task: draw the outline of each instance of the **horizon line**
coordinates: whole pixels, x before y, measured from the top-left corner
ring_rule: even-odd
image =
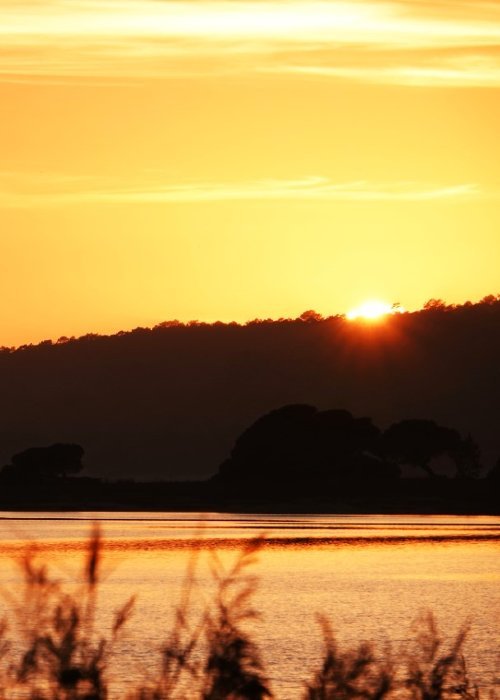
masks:
[[[32,341],[15,346],[0,345],[0,353],[13,353],[43,346],[52,346],[63,345],[88,339],[107,339],[132,334],[138,331],[152,332],[170,328],[229,327],[244,328],[253,325],[287,323],[318,323],[344,320],[352,325],[353,321],[348,318],[348,311],[333,314],[326,316],[309,308],[296,317],[260,318],[256,317],[242,321],[231,320],[227,321],[218,320],[208,321],[193,319],[186,320],[172,319],[159,322],[151,326],[141,326],[113,332],[96,332],[90,331],[78,336],[70,336],[62,335],[57,338],[49,338],[38,341]],[[450,303],[438,298],[430,298],[421,307],[411,309],[403,308],[397,313],[389,313],[384,316],[386,322],[391,318],[399,318],[424,312],[438,311],[447,312],[484,305],[500,304],[500,293],[498,294],[489,294],[476,301],[467,300],[460,303]],[[398,301],[391,306],[396,307],[400,305]],[[359,320],[355,318],[354,323]]]

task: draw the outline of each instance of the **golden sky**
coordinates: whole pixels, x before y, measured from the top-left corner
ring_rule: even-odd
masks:
[[[343,313],[367,298],[379,298],[417,309],[431,296],[457,303],[500,291],[500,1],[496,0],[343,0],[185,0],[2,0],[0,11],[0,294],[0,346],[91,332],[111,332],[170,319],[245,320],[257,317],[296,316],[310,307],[324,314]]]

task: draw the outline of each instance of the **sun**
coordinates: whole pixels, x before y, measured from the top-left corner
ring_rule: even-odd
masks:
[[[372,299],[364,302],[359,306],[346,314],[346,318],[349,320],[355,320],[359,319],[372,322],[373,321],[377,321],[388,315],[405,311],[399,304],[392,304],[379,300]]]

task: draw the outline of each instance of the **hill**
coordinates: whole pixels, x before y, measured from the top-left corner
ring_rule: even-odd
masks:
[[[342,317],[322,318],[310,311],[297,318],[239,324],[166,323],[151,329],[140,328],[112,336],[90,336],[0,351],[0,465],[8,462],[11,455],[29,447],[64,442],[84,445],[86,473],[113,478],[160,479],[194,479],[210,477],[229,453],[236,437],[259,416],[284,404],[307,403],[322,409],[343,408],[358,416],[369,415],[381,428],[404,418],[428,418],[457,429],[464,435],[470,432],[481,446],[485,466],[490,469],[500,453],[500,298],[491,296],[478,303],[452,307],[436,302],[428,303],[423,311],[394,315],[375,325],[349,321]]]

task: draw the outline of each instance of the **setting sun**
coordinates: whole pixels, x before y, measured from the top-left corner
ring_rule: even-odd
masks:
[[[346,314],[347,319],[351,320],[360,319],[370,321],[376,321],[387,315],[401,312],[404,310],[398,305],[390,304],[386,302],[378,300],[367,300],[355,309],[353,309]]]

